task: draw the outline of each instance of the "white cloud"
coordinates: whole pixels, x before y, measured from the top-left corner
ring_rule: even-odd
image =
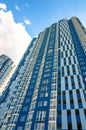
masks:
[[[6,11],[6,7],[7,8],[5,4],[0,3],[0,9],[4,11]]]
[[[24,53],[27,47],[31,40],[31,39],[30,35],[26,32],[25,27],[24,28],[23,24],[19,23],[15,23],[14,20],[13,15],[11,11],[5,12],[2,10],[0,10],[0,55],[3,54],[5,54],[12,58],[15,63],[16,64],[17,64]]]
[[[16,4],[15,6],[16,10],[20,11],[20,9]]]
[[[31,24],[29,20],[30,19],[24,19],[24,23],[28,25],[30,25]]]

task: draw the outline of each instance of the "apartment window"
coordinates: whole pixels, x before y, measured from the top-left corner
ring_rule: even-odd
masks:
[[[28,106],[24,106],[23,111],[27,111],[28,110]]]
[[[15,130],[15,127],[13,126],[8,126],[7,129],[10,130]],[[2,129],[4,130],[4,128]],[[21,130],[23,130],[22,128]],[[19,129],[18,128],[18,130],[19,130]]]
[[[68,124],[68,130],[72,130],[72,123],[70,121]]]
[[[31,130],[31,124],[27,124],[25,128],[25,130]]]
[[[7,105],[8,110],[9,109],[11,104],[9,102]]]
[[[51,91],[57,90],[56,89],[56,84],[52,84],[51,87]]]
[[[81,122],[80,119],[79,109],[75,109],[76,118],[77,122]]]
[[[45,128],[45,124],[43,123],[35,123],[34,130],[44,130]]]
[[[44,74],[44,78],[49,78],[50,74],[49,76],[49,73],[45,73],[47,74]]]
[[[45,121],[46,115],[46,111],[38,111],[36,116],[36,120],[39,121]]]
[[[29,103],[30,99],[31,98],[26,98],[25,103]]]
[[[80,98],[80,94],[79,89],[76,89],[77,98]]]
[[[69,93],[70,99],[73,99],[73,95],[72,90],[69,90]]]
[[[50,100],[50,109],[55,109],[56,107],[56,100]]]
[[[47,106],[47,101],[39,101],[38,105],[39,107],[46,106]]]
[[[73,74],[76,74],[75,65],[72,65],[72,68]]]
[[[64,76],[64,67],[62,67],[62,76]]]
[[[57,83],[57,79],[56,78],[52,78],[52,84]]]
[[[69,50],[69,46],[67,44],[67,50]]]
[[[68,54],[66,50],[65,52],[65,56],[68,57]]]
[[[16,124],[16,122],[18,118],[18,116],[11,116],[10,120],[10,124]]]
[[[70,99],[70,103],[71,109],[74,109],[74,100],[72,99]]]
[[[14,112],[15,113],[19,113],[20,109],[21,111],[21,106],[16,106]],[[12,110],[13,110],[13,109],[12,108]]]
[[[65,51],[65,46],[63,46],[63,51]]]
[[[57,99],[58,102],[61,101],[61,95],[59,95],[58,94]]]
[[[42,86],[41,87],[41,91],[47,91],[48,90],[48,86],[46,85]]]
[[[78,98],[78,102],[79,108],[83,108],[82,103],[82,102],[81,98]]]
[[[35,103],[32,103],[30,109],[32,112],[35,108]]]
[[[53,120],[52,121],[56,119],[56,110],[50,110],[49,115],[49,120]]]
[[[61,110],[57,110],[57,116],[61,116]]]
[[[54,123],[50,122],[49,122],[48,126],[48,130],[55,130],[56,128],[56,124],[53,122]]]
[[[66,109],[66,100],[63,99],[63,109]]]
[[[70,70],[68,65],[67,68],[67,75],[70,75]]]
[[[65,89],[68,90],[68,77],[65,77]]]
[[[57,96],[61,96],[61,91],[58,91],[57,94]]]
[[[84,88],[83,92],[85,100],[86,98],[86,93]]]
[[[70,50],[70,56],[72,56],[72,50]]]
[[[58,129],[61,125],[62,119],[62,115],[61,117],[62,113],[61,109],[58,109],[57,112],[57,124],[58,128],[57,126]]]
[[[40,98],[43,97],[44,97],[44,92],[41,92],[40,94]]]
[[[84,110],[85,120],[86,118],[86,109],[84,109]]]
[[[48,97],[48,92],[41,92],[40,95],[40,97]]]
[[[75,77],[71,76],[71,81],[72,89],[75,89],[75,85],[74,78]]]
[[[23,130],[23,127],[20,126],[16,129],[18,130]],[[11,129],[14,130],[15,130],[15,129]],[[11,130],[10,128],[9,130]]]
[[[66,100],[66,95],[64,90],[63,93],[63,100]]]
[[[66,64],[66,58],[64,58],[64,67]]]
[[[61,58],[63,58],[63,52],[61,52]]]
[[[48,54],[51,54],[53,51],[53,49],[49,49],[51,50],[48,50]]]
[[[23,122],[25,121],[26,117],[27,116],[21,116],[20,121]]]
[[[60,130],[62,129],[62,125],[61,122],[57,122],[57,129]]]
[[[70,129],[71,123],[71,111],[69,110],[67,110],[67,118],[69,125],[70,123],[69,127]]]
[[[51,91],[51,98],[54,99],[56,98],[56,91]]]
[[[32,121],[33,113],[30,113],[27,118],[27,122],[31,122]]]
[[[46,92],[45,95],[45,97],[48,97],[48,92]]]
[[[69,59],[69,64],[71,64],[71,58],[69,56],[68,61]]]
[[[78,82],[79,88],[82,88],[81,82],[79,80]]]
[[[41,83],[45,84],[49,83],[49,79],[46,79],[41,81],[43,82]]]
[[[74,55],[73,58],[75,64],[76,62],[75,56]]]
[[[78,122],[77,124],[77,128],[78,130],[82,130],[82,127],[81,122]]]

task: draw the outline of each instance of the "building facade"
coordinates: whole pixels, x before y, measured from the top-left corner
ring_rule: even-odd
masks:
[[[81,23],[78,18],[72,17],[70,20],[64,19],[56,23],[52,24],[49,28],[45,28],[44,31],[39,34],[38,38],[34,38],[29,46],[26,51],[14,73],[9,83],[6,87],[6,92],[2,95],[1,100],[0,113],[0,128],[4,130],[59,130],[74,129],[82,130],[80,129],[86,130],[86,30]]]
[[[1,55],[0,58],[0,96],[1,96],[3,91],[4,91],[6,85],[9,80],[10,77],[12,73],[14,68],[14,64],[12,60],[7,56],[5,55]]]

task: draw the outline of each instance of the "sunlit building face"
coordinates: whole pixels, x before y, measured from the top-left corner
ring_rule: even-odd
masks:
[[[6,130],[4,129],[11,130],[45,130],[78,129],[86,129],[86,100],[85,102],[86,96],[86,55],[86,31],[80,21],[76,17],[72,17],[70,20],[64,19],[58,22],[53,24],[48,28],[39,34],[38,38],[34,38],[24,54],[20,62],[9,83],[5,92],[2,96],[0,112],[0,128]]]

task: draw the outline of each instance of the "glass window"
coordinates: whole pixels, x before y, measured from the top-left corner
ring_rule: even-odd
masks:
[[[39,107],[43,106],[47,106],[47,101],[39,101],[38,105]]]
[[[30,113],[27,118],[27,122],[31,122],[32,121],[33,113]]]
[[[51,98],[54,99],[56,98],[56,91],[51,91]]]
[[[30,109],[32,112],[35,108],[35,103],[32,103]]]
[[[44,130],[45,128],[45,124],[43,123],[36,123],[34,129],[35,130]]]
[[[36,120],[39,121],[44,121],[46,117],[46,111],[38,111],[36,116]]]
[[[31,130],[31,124],[27,124],[25,127],[25,130]]]
[[[56,89],[56,84],[52,84],[51,87],[51,91],[57,90]]]
[[[84,110],[85,120],[86,118],[86,109],[84,109]]]
[[[49,120],[55,120],[56,118],[56,111],[54,110],[50,110],[49,115]]]
[[[27,116],[21,116],[20,120],[21,122],[25,121],[26,117]]]
[[[68,124],[68,130],[71,130],[72,128],[72,123],[70,121]]]
[[[75,109],[75,111],[77,122],[80,122],[80,118],[79,109]]]
[[[29,103],[30,99],[31,98],[26,98],[25,103]]]
[[[49,122],[48,129],[49,130],[55,130],[56,128],[56,124],[51,122]]]
[[[19,130],[23,130],[23,127],[20,126],[16,129]],[[13,129],[12,128],[12,130],[13,130]]]
[[[55,109],[56,107],[56,100],[50,100],[50,109]]]
[[[40,95],[40,97],[48,97],[48,92],[43,93],[45,92],[41,92]]]
[[[77,125],[78,130],[82,130],[82,127],[81,122],[78,122]]]
[[[10,120],[10,124],[16,124],[16,122],[18,118],[18,116],[11,116]]]
[[[6,129],[10,130],[15,130],[15,127],[11,126]],[[3,130],[5,130],[4,127]],[[19,128],[18,130],[20,130]],[[21,130],[22,130],[22,129],[21,128]]]
[[[24,106],[23,111],[27,111],[28,110],[28,106]]]

